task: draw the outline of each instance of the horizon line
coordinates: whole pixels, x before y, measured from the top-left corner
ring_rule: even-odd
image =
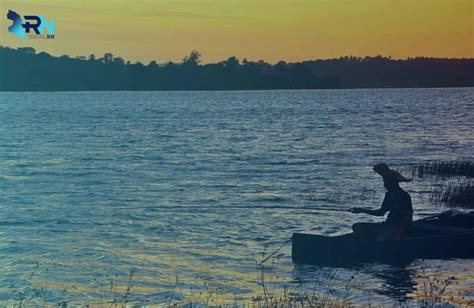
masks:
[[[456,60],[474,60],[474,57],[446,57],[424,56],[410,56],[403,58],[396,58],[388,55],[378,54],[376,55],[366,55],[362,56],[348,55],[342,55],[337,57],[325,58],[317,58],[295,61],[281,59],[275,62],[268,62],[264,59],[258,59],[256,60],[245,57],[240,58],[236,56],[228,56],[227,58],[214,62],[198,62],[202,65],[220,63],[234,57],[240,61],[246,60],[249,62],[258,62],[262,61],[266,63],[274,65],[280,62],[284,62],[288,64],[300,63],[312,61],[319,61],[338,60],[346,58],[360,59],[371,58],[376,58],[378,57],[395,61],[405,61],[413,59],[433,59]],[[137,60],[133,61],[128,59],[123,58],[119,55],[115,55],[112,51],[105,51],[103,55],[91,53],[87,55],[57,54],[51,53],[45,50],[37,50],[36,48],[29,46],[22,47],[22,46],[15,47],[0,45],[0,48],[7,48],[17,50],[27,48],[31,48],[35,50],[35,54],[45,53],[54,57],[60,57],[67,56],[73,59],[78,59],[85,60],[92,55],[99,57],[103,56],[108,53],[112,54],[114,58],[121,58],[125,63],[129,62],[132,64],[139,62],[145,64],[142,60]],[[154,58],[147,63],[155,62],[159,65],[165,65],[169,63],[173,63],[177,64],[183,61],[176,62],[169,60],[162,62],[158,62]],[[191,52],[195,51],[200,52],[196,49],[193,49],[183,57],[187,57]]]

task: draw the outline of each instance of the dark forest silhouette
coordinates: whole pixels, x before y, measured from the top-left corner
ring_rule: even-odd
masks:
[[[170,62],[160,65],[153,61],[146,65],[139,62],[131,63],[109,53],[100,58],[92,54],[88,57],[70,57],[66,55],[55,57],[44,52],[38,53],[31,47],[14,49],[0,46],[0,91],[39,91],[82,90],[230,90],[263,89],[310,89],[333,88],[379,88],[402,87],[474,87],[474,59],[455,59],[418,57],[398,60],[380,56],[372,57],[342,57],[337,59],[305,61],[296,63],[288,63],[281,61],[273,65],[262,61],[249,61],[245,59],[241,62],[235,57],[230,57],[223,62],[200,65],[200,53],[194,50],[179,63]]]

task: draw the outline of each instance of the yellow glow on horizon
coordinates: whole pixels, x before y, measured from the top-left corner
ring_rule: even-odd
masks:
[[[194,48],[203,54],[204,63],[219,61],[231,56],[273,62],[280,60],[293,61],[321,58],[333,58],[346,55],[363,56],[380,54],[397,58],[420,56],[445,57],[474,57],[473,22],[473,0],[356,0],[352,1],[332,0],[252,0],[203,0],[199,1],[187,0],[101,0],[20,0],[0,2],[0,35],[1,45],[14,47],[28,46],[57,55],[86,55],[93,53],[100,56],[109,51],[128,60],[145,62],[155,59],[159,62],[179,61]],[[16,10],[20,15],[44,15],[48,19],[56,19],[56,40],[22,40],[7,32],[10,22],[6,18],[8,9]]]

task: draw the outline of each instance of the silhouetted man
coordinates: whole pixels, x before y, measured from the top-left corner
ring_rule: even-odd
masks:
[[[355,235],[361,239],[383,241],[398,241],[408,229],[411,226],[413,213],[411,198],[409,194],[399,187],[399,182],[410,182],[397,171],[390,169],[386,164],[382,163],[374,166],[374,171],[383,176],[384,186],[387,190],[382,205],[380,209],[374,210],[359,208],[352,208],[350,212],[357,213],[363,213],[376,216],[384,216],[387,211],[389,214],[386,221],[382,223],[357,223],[352,226]]]

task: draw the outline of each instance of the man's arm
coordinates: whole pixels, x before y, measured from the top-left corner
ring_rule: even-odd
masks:
[[[352,208],[351,211],[353,213],[362,213],[375,216],[384,216],[387,211],[382,205],[382,207],[378,209],[374,209],[356,208]]]
[[[353,213],[362,213],[375,216],[384,216],[385,214],[389,209],[389,199],[388,194],[386,194],[383,201],[381,208],[377,209],[372,209],[358,208],[356,207],[351,209],[350,211]]]

